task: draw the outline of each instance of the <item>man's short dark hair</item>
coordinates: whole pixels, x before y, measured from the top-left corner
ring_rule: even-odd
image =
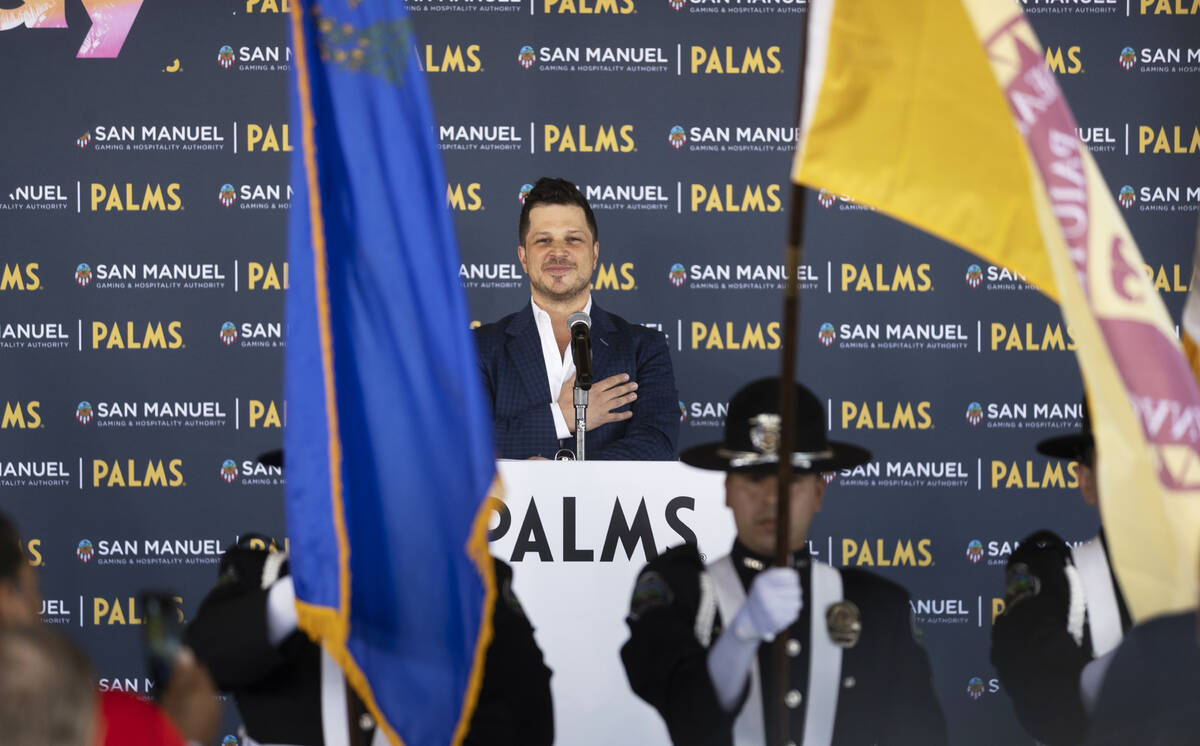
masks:
[[[6,580],[14,583],[18,582],[19,572],[22,564],[26,561],[20,539],[15,525],[8,516],[0,511],[0,581]]]
[[[583,210],[593,241],[598,241],[598,228],[594,214],[587,200],[574,183],[560,178],[540,177],[525,197],[519,220],[519,243],[524,246],[529,226],[529,214],[533,207],[543,204],[576,205]]]

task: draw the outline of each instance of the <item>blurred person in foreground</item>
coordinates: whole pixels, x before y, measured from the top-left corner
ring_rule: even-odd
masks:
[[[93,746],[98,743],[102,726],[98,714],[98,696],[94,686],[94,676],[87,658],[70,642],[46,629],[33,626],[11,626],[0,629],[0,733],[6,743],[46,746]]]
[[[1200,746],[1200,616],[1195,609],[1179,613],[1165,614],[1137,625],[1130,629],[1113,655],[1094,710],[1087,742],[1088,746],[1121,746],[1134,743],[1150,746]]]
[[[219,725],[220,707],[211,678],[190,652],[184,648],[177,657],[159,708],[130,694],[112,690],[99,693],[100,724],[97,729],[105,746],[183,746],[184,742],[206,744],[214,738]],[[0,630],[39,628],[42,603],[37,574],[24,555],[23,545],[13,521],[0,512]]]
[[[243,719],[240,737],[244,746],[260,744],[306,746],[346,743],[351,732],[355,743],[382,746],[388,742],[382,728],[377,728],[358,695],[350,694],[338,664],[298,628],[295,591],[286,552],[277,551],[273,539],[251,533],[225,552],[217,584],[204,599],[186,631],[187,642],[211,671],[221,689],[232,693]],[[493,612],[493,640],[487,651],[482,685],[464,746],[551,746],[555,737],[549,681],[551,671],[545,666],[531,627],[511,589],[512,571],[505,563],[495,560],[497,595]],[[266,454],[260,461],[281,463],[282,455]]]

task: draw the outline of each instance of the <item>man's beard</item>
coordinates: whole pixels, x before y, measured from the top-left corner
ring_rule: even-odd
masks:
[[[555,302],[563,302],[571,300],[578,297],[590,288],[591,280],[590,275],[581,278],[577,284],[562,291],[556,291],[552,289],[540,279],[536,280],[531,276],[530,280],[533,287],[536,291],[544,297]]]

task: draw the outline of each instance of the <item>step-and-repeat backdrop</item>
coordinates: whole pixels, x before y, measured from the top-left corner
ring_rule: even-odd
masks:
[[[288,0],[53,0],[0,9],[4,115],[0,120],[0,507],[19,521],[45,593],[44,619],[80,640],[96,661],[101,686],[145,691],[137,595],[145,587],[172,590],[190,614],[215,578],[220,553],[241,533],[261,530],[283,540],[282,471],[256,464],[255,455],[279,445],[288,407],[281,394],[289,156],[298,138],[288,119]],[[803,0],[409,0],[418,38],[413,51],[429,77],[462,256],[461,278],[475,321],[495,320],[529,300],[516,249],[521,191],[543,174],[578,183],[598,213],[601,247],[594,302],[667,335],[678,382],[682,447],[719,437],[728,397],[742,382],[778,370],[783,249]],[[1094,535],[1099,517],[1078,498],[1074,468],[1035,455],[1035,440],[1079,425],[1081,389],[1072,334],[1056,308],[1015,274],[887,219],[841,194],[810,194],[802,281],[799,374],[826,402],[832,436],[869,446],[876,460],[835,478],[814,530],[833,564],[872,568],[908,586],[956,743],[1018,743],[1021,734],[986,654],[1005,559],[1022,535],[1045,525],[1076,542]],[[1170,311],[1177,318],[1188,286],[1200,191],[1200,7],[1190,0],[1024,0],[1053,68]],[[522,563],[567,560],[528,553],[510,557],[520,578]],[[570,621],[567,616],[533,621],[547,631]],[[560,730],[563,744],[583,737]]]

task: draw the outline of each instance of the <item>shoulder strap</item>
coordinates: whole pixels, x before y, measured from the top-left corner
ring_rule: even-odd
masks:
[[[828,608],[844,599],[843,583],[840,571],[824,563],[813,561],[811,578],[810,645],[808,692],[803,742],[804,746],[827,746],[832,743],[841,680],[842,648],[833,642],[825,618]]]
[[[1097,538],[1072,549],[1073,559],[1083,583],[1088,622],[1091,635],[1093,657],[1101,657],[1117,647],[1123,636],[1120,615],[1108,562],[1101,541]]]
[[[750,668],[748,695],[735,721],[733,737],[734,746],[761,746],[766,743],[765,726],[763,719],[763,711],[760,668],[756,654]],[[732,558],[728,554],[708,565],[708,573],[711,577],[718,607],[724,624],[729,624],[745,602],[746,595],[733,564]]]
[[[323,737],[323,743],[327,746],[348,746],[348,714],[345,679],[339,666],[322,646],[321,653],[321,718]]]
[[[808,689],[803,746],[828,746],[832,741],[840,688],[842,649],[833,642],[825,622],[827,608],[844,599],[841,571],[822,563],[813,562],[810,595],[810,645]],[[758,746],[766,743],[765,736],[760,670],[756,656],[752,665],[747,699],[735,722],[734,733],[734,746]],[[708,566],[722,620],[730,621],[745,602],[746,596],[730,557],[726,555]]]
[[[696,617],[694,623],[694,632],[699,643],[706,649],[711,646],[718,606],[716,598],[713,579],[708,572],[701,572],[698,577],[699,585],[699,600]]]

